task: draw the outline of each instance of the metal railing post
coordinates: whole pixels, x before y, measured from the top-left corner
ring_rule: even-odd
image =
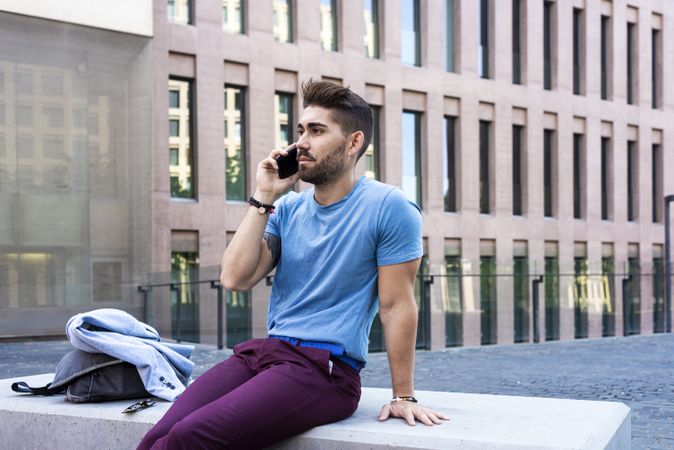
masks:
[[[532,288],[533,316],[534,338],[534,343],[540,343],[540,315],[539,286],[543,281],[543,275],[539,275],[533,280],[532,284]]]
[[[177,321],[176,330],[176,341],[179,342],[181,341],[181,288],[180,284],[170,284],[170,290],[177,293],[176,312],[176,323]]]
[[[217,281],[211,281],[211,288],[217,289],[217,345],[218,349],[223,349],[223,288],[220,282],[216,280]]]
[[[666,333],[672,333],[672,278],[671,245],[671,234],[670,211],[670,203],[674,201],[674,195],[669,195],[665,197],[665,274],[666,292],[665,296],[666,318]]]

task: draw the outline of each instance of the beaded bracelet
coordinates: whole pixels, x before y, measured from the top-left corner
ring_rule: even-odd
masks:
[[[417,399],[415,397],[411,396],[396,396],[398,397],[394,397],[391,401],[391,403],[395,403],[405,401],[414,403],[418,403]]]

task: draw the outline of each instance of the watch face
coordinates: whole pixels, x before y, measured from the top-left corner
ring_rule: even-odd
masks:
[[[262,206],[261,205],[258,209],[258,212],[261,214],[265,214],[267,212],[266,209]]]

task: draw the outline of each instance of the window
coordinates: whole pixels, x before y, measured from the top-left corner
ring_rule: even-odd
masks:
[[[585,75],[584,60],[585,34],[584,29],[583,10],[574,8],[573,13],[573,93],[576,95],[584,95],[584,90]]]
[[[242,87],[225,86],[224,93],[224,119],[225,129],[224,142],[225,162],[226,200],[247,201],[246,184],[246,174],[247,170],[246,163],[245,118],[245,91]]]
[[[610,90],[609,90],[612,72],[611,62],[612,48],[611,44],[612,42],[610,31],[610,17],[601,15],[600,44],[601,72],[600,77],[601,89],[600,87],[601,98],[606,100],[610,98]]]
[[[273,25],[273,34],[275,41],[282,43],[289,43],[293,42],[293,23],[292,18],[293,14],[292,7],[292,0],[273,0],[273,16],[274,20]]]
[[[429,274],[428,251],[428,241],[424,237],[423,244],[424,254],[422,256],[414,288],[418,312],[418,321],[416,341],[416,349],[430,349],[430,323],[428,322],[426,312],[431,305],[430,298],[430,284],[426,283],[425,276]]]
[[[491,20],[490,16],[491,0],[478,0],[478,76],[485,79],[491,78],[491,52],[490,48],[491,32]]]
[[[457,11],[456,4],[457,0],[446,0],[445,3],[446,12],[445,45],[445,67],[448,72],[457,72],[457,58],[456,58],[458,30]]]
[[[530,330],[529,323],[530,312],[529,301],[529,271],[527,241],[515,241],[513,251],[514,256],[513,267],[513,284],[514,290],[513,294],[514,304],[514,342],[528,342]]]
[[[223,31],[233,34],[241,34],[245,33],[244,20],[244,8],[245,0],[222,0],[222,9],[223,19],[222,23]]]
[[[276,93],[275,98],[275,147],[279,149],[288,147],[294,141],[293,136],[294,125],[293,108],[293,94],[281,93]]]
[[[192,0],[168,0],[167,11],[167,17],[168,21],[179,24],[187,25],[193,23],[192,14]]]
[[[180,90],[170,89],[169,92],[169,108],[180,108]]]
[[[381,150],[380,137],[380,118],[381,110],[379,106],[370,106],[373,116],[373,135],[368,147],[364,154],[365,166],[365,175],[371,179],[380,180],[381,178],[380,163],[380,154]]]
[[[560,336],[559,332],[560,326],[559,301],[559,264],[557,256],[545,256],[544,269],[545,274],[544,279],[545,303],[545,326],[546,340],[558,340]]]
[[[237,344],[252,338],[252,295],[251,291],[236,291],[226,290],[226,309],[225,313],[226,323],[226,346],[231,349]],[[233,232],[227,232],[227,244],[231,243],[235,233]]]
[[[661,57],[662,51],[661,32],[657,29],[652,29],[651,37],[652,55],[651,66],[652,108],[656,109],[660,107],[662,101],[661,96],[661,90],[662,70]]]
[[[322,50],[333,51],[337,51],[338,47],[337,42],[337,17],[336,0],[320,0],[320,17],[321,29],[320,33]]]
[[[481,345],[497,344],[497,295],[495,241],[480,241],[480,299]]]
[[[513,0],[512,5],[512,82],[515,84],[523,84],[523,72],[522,63],[525,55],[524,48],[526,41],[526,35],[525,26],[526,22],[525,13],[525,5],[524,0]]]
[[[402,63],[409,66],[421,66],[421,37],[420,4],[420,0],[402,0],[401,11],[402,22],[401,33],[402,49],[401,47]]]
[[[585,163],[584,140],[582,134],[574,133],[573,138],[573,198],[574,218],[579,219],[584,218],[585,188]]]
[[[637,146],[635,141],[628,141],[627,146],[627,221],[633,221],[637,220],[638,210],[638,169]]]
[[[403,140],[402,145],[402,150],[403,190],[409,200],[415,202],[421,207],[422,205],[422,194],[421,183],[422,179],[421,166],[421,154],[422,150],[421,133],[421,113],[408,111],[403,111],[402,118],[402,136]]]
[[[480,172],[479,176],[480,182],[480,214],[490,214],[490,132],[491,122],[480,120]]]
[[[636,30],[636,23],[628,23],[627,26],[627,104],[636,104],[637,84],[635,63],[636,61],[636,41],[637,37]]]
[[[544,64],[544,89],[551,90],[553,86],[553,59],[554,55],[553,48],[553,13],[554,3],[550,1],[544,1],[544,19],[543,42]]]
[[[461,243],[460,239],[448,239],[445,244],[445,261],[446,283],[443,283],[443,299],[445,314],[445,343],[446,347],[459,346],[463,344],[463,313],[462,280]]]
[[[589,299],[588,278],[587,274],[588,266],[588,262],[586,256],[576,256],[574,259],[574,327],[576,339],[588,337],[588,311]]]
[[[613,254],[613,244],[602,244],[602,288],[601,292],[602,298],[602,336],[615,336],[615,266]]]
[[[555,162],[554,135],[554,130],[545,129],[544,132],[544,199],[544,217],[554,217],[554,185],[555,179],[553,171],[553,166]]]
[[[624,321],[624,335],[631,335],[640,334],[641,303],[640,298],[641,274],[638,244],[628,244],[628,284],[627,301],[625,302]]]
[[[512,180],[513,186],[512,191],[513,211],[513,215],[521,216],[523,213],[523,202],[524,188],[523,177],[525,172],[524,169],[524,164],[522,142],[524,127],[519,125],[513,125],[512,130]]]
[[[601,220],[610,220],[610,213],[612,202],[612,189],[610,181],[611,177],[611,173],[610,170],[612,166],[611,141],[609,137],[602,137],[601,140]]]
[[[659,223],[662,219],[663,186],[662,167],[662,153],[660,144],[652,144],[652,174],[651,178],[652,182],[652,219],[653,223]]]
[[[174,91],[178,93],[177,107],[169,107],[169,147],[170,161],[177,161],[177,164],[170,164],[170,194],[172,198],[195,198],[194,182],[195,176],[193,168],[194,164],[194,152],[192,146],[192,99],[192,81],[171,78],[168,83],[169,89],[169,103],[175,96]],[[174,155],[177,149],[178,155]]]
[[[457,212],[457,177],[458,169],[457,147],[456,130],[457,118],[452,116],[445,116],[444,120],[445,122],[444,145],[445,151],[443,154],[444,158],[443,171],[444,212]]]
[[[363,0],[363,10],[365,30],[364,38],[365,54],[367,58],[378,59],[380,54],[379,43],[379,22],[380,18],[379,13],[379,0]]]
[[[654,256],[653,260],[653,333],[663,333],[666,329],[665,324],[666,316],[665,293],[665,268],[664,261],[662,257],[662,245],[655,245],[653,251]]]
[[[197,231],[171,230],[171,271],[170,280],[172,284],[170,291],[171,295],[170,307],[171,321],[171,337],[179,341],[184,340],[198,343],[200,338],[199,321],[199,285],[195,283],[199,278],[199,236]]]

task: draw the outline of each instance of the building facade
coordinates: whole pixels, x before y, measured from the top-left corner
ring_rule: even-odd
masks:
[[[57,17],[52,22],[33,12],[8,10],[0,19],[19,28],[55,27],[59,40],[38,34],[32,45],[9,49],[4,58],[4,156],[13,185],[0,194],[14,209],[4,220],[0,257],[0,336],[59,334],[72,311],[114,306],[132,311],[175,338],[212,343],[216,342],[217,289],[209,282],[218,278],[221,255],[247,210],[258,162],[272,150],[292,142],[301,108],[300,84],[313,77],[348,85],[374,108],[376,138],[357,168],[358,173],[401,187],[423,209],[425,255],[417,290],[420,313],[419,348],[531,342],[538,327],[541,341],[658,332],[664,330],[664,195],[674,192],[674,155],[667,138],[674,130],[672,86],[674,7],[665,0],[511,0],[271,0],[263,2],[236,0],[157,0],[144,2],[152,23],[146,32]],[[226,344],[265,335],[270,279],[247,292],[224,292]],[[61,96],[41,98],[53,70],[32,69],[31,81],[21,74],[25,64],[46,64],[48,54],[69,53],[86,42],[90,49],[79,59],[93,62],[92,52],[99,56],[102,76],[73,62],[60,77]],[[58,189],[45,178],[54,159],[83,180],[58,199]],[[35,154],[41,171],[32,185],[19,182]],[[70,87],[83,83],[67,81],[84,73],[88,92],[85,104]],[[49,159],[50,138],[62,134],[67,147]],[[61,44],[42,55],[34,49],[49,39]],[[374,323],[371,349],[381,348],[381,328]],[[80,129],[86,129],[86,151],[76,152]],[[40,317],[39,324],[27,331],[20,321]],[[23,143],[29,137],[41,143],[31,153]],[[81,109],[87,110],[87,126],[76,125]],[[40,255],[52,262],[30,263]],[[56,103],[63,117],[48,108]],[[41,198],[32,209],[24,203]]]

